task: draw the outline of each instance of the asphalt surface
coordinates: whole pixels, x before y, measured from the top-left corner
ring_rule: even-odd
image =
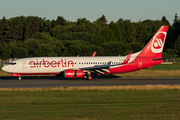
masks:
[[[0,77],[0,88],[38,88],[53,87],[57,87],[64,86],[62,87],[77,86],[105,86],[124,85],[147,85],[151,84],[152,85],[180,85],[180,78],[121,78],[117,77],[107,78],[96,77],[91,80],[79,79],[67,79],[61,78],[54,76],[46,76],[40,77],[34,76],[30,77],[26,76],[21,78],[23,79],[19,81],[17,77]]]

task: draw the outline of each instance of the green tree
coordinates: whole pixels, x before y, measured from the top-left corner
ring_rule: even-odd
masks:
[[[170,24],[168,20],[167,20],[165,16],[163,16],[161,20],[162,21],[164,25],[166,25],[170,26]]]
[[[178,22],[179,18],[177,15],[177,12],[174,17],[174,24]]]
[[[97,20],[93,22],[94,28],[95,28],[97,33],[99,33],[104,29],[109,28],[107,24],[105,24],[107,23],[102,20]],[[105,21],[106,21],[106,20],[105,19]]]
[[[29,53],[30,58],[31,57],[35,56],[35,52],[38,48],[40,44],[40,41],[37,40],[33,38],[32,39],[28,39],[24,41],[25,47]]]
[[[114,42],[113,41],[103,44],[104,51],[104,55],[110,56],[125,55],[128,53],[125,51],[127,50],[126,46],[127,48],[126,44],[125,44],[121,42],[116,42],[118,41]],[[132,50],[130,48],[127,49]]]
[[[52,27],[52,24],[50,20],[45,20],[45,19],[44,17],[43,28],[43,32],[49,32]]]
[[[68,31],[68,27],[66,26],[58,25],[56,26],[50,30],[50,33],[51,37],[56,37],[60,36]]]
[[[85,18],[78,18],[77,21],[77,25],[80,25],[85,26],[90,24],[90,21]]]
[[[101,17],[97,19],[97,21],[101,21],[106,24],[108,22],[105,16],[103,14]]]
[[[43,26],[44,20],[42,18],[29,16],[29,17],[26,18],[27,22],[26,20],[25,36],[26,39],[31,38],[31,35],[32,37],[35,33],[39,32],[42,32],[43,30]]]
[[[63,54],[64,48],[65,48],[63,44],[60,40],[55,39],[53,42],[52,47],[51,45],[52,51],[54,54],[55,52],[57,56],[62,56]]]
[[[14,57],[15,58],[23,58],[28,57],[28,52],[26,48],[22,47],[17,47],[16,49],[16,53],[15,51],[13,55]]]
[[[64,26],[66,24],[66,20],[61,16],[58,16],[56,21],[56,25],[60,25]]]
[[[118,24],[117,24],[113,22],[110,23],[110,28],[113,32],[115,36],[117,41],[122,41],[122,37],[121,32],[119,28]]]
[[[6,42],[7,32],[6,34],[7,30],[7,21],[5,17],[3,17],[3,18],[0,22],[0,44],[4,42]]]
[[[175,41],[174,46],[175,53],[179,56],[180,56],[180,37],[179,35],[177,41]]]
[[[180,36],[180,20],[177,15],[177,12],[175,15],[174,22],[172,26],[172,28],[171,26],[168,32],[167,39],[167,43],[165,45],[166,48],[174,48],[174,44],[177,40],[178,42],[178,36]]]
[[[41,43],[45,43],[49,44],[53,43],[53,38],[47,33],[41,32],[39,32],[35,34],[31,37],[37,40]]]
[[[163,57],[172,56],[172,55],[176,55],[175,50],[173,49],[168,48],[164,51],[166,52],[162,52],[166,54],[163,54]]]
[[[100,37],[101,35],[104,39],[104,43],[107,42],[112,41],[116,41],[116,38],[112,30],[108,28],[105,29],[100,32]]]
[[[54,54],[51,48],[48,44],[41,44],[38,48],[37,50],[36,48],[35,54],[34,52],[35,56],[39,57],[52,56],[57,56],[55,52]]]
[[[142,44],[138,42],[134,42],[130,43],[130,45],[133,51],[130,52],[139,52],[141,50],[143,50],[141,49],[145,46],[142,47]]]
[[[23,41],[25,38],[24,34],[25,36],[25,27],[26,21],[24,16],[19,16],[21,17],[16,17],[11,19],[10,21],[9,19],[8,26],[8,33],[7,37],[9,40],[9,41],[14,39],[17,40]]]
[[[82,49],[80,45],[72,45],[74,44],[70,45],[67,47],[65,49],[63,54],[66,56],[73,56],[82,55]]]
[[[11,48],[8,47],[10,46],[6,43],[2,43],[1,45],[0,43],[0,59],[10,59],[11,57]]]

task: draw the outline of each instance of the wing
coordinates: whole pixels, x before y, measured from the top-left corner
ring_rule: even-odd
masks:
[[[124,61],[125,62],[120,63],[122,64],[117,64],[111,65],[111,61],[106,65],[97,65],[90,67],[80,68],[80,70],[83,70],[88,72],[97,73],[104,74],[104,72],[106,72],[110,73],[111,72],[107,69],[118,67],[119,67],[125,64],[128,64],[128,62],[130,58],[132,53],[129,53],[129,54]]]

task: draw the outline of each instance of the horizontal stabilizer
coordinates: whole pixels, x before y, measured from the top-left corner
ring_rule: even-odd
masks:
[[[162,57],[160,58],[152,59],[152,61],[160,60],[164,60],[168,58],[174,57],[178,56],[176,55],[172,56]]]

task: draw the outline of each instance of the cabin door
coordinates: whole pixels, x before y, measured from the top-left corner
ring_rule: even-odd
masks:
[[[22,68],[25,69],[27,68],[27,61],[26,60],[22,60]]]
[[[140,57],[138,60],[138,67],[141,68],[142,66],[142,59]]]

